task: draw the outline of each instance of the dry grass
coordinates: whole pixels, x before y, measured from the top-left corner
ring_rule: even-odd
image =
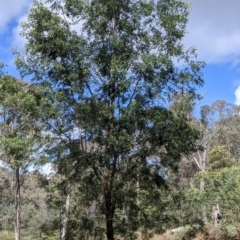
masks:
[[[180,231],[172,233],[167,233],[160,235],[155,235],[150,239],[147,238],[142,236],[137,239],[140,240],[240,240],[240,227],[238,228],[233,229],[231,226],[225,229],[219,225],[219,226],[215,227],[212,225],[208,225],[203,232],[199,233],[194,237],[187,237],[186,233],[189,228],[187,228],[187,227]],[[14,240],[14,233],[12,232],[7,231],[3,231],[1,232],[0,233],[0,240]],[[42,238],[30,237],[24,234],[23,235],[21,239],[22,240],[56,240],[59,238],[55,237],[45,237],[43,236]]]
[[[151,240],[240,240],[240,225],[238,228],[231,225],[225,225],[227,226],[221,225],[215,226],[211,224],[209,224],[204,228],[202,232],[197,233],[195,237],[190,237],[186,235],[187,231],[182,231],[176,232],[173,234],[170,233],[166,233],[162,235],[158,235],[154,236]]]
[[[23,233],[21,237],[21,240],[56,240],[59,238],[53,237],[48,237],[42,236],[41,238],[37,238],[33,236],[26,236],[28,235]],[[0,234],[0,240],[15,240],[14,233],[9,231],[1,231]]]

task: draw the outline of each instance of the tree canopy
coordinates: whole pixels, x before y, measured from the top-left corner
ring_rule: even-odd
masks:
[[[100,232],[106,231],[107,239],[113,239],[117,235],[130,234],[139,228],[145,231],[152,225],[147,223],[148,215],[141,206],[141,192],[163,185],[167,167],[177,167],[177,162],[183,154],[188,154],[196,149],[195,142],[198,137],[198,131],[191,127],[184,116],[174,114],[167,107],[171,95],[179,92],[196,97],[195,87],[202,84],[201,71],[202,63],[195,62],[192,50],[185,51],[181,41],[185,33],[188,11],[184,2],[174,0],[148,1],[96,1],[49,1],[50,8],[40,2],[35,2],[23,27],[23,34],[27,40],[25,54],[17,54],[16,63],[22,75],[32,75],[33,83],[47,86],[52,94],[52,100],[57,112],[47,117],[47,122],[53,134],[59,137],[58,143],[64,145],[65,149],[58,160],[71,159],[73,171],[65,175],[69,184],[86,190],[76,193],[92,207],[97,202],[93,215],[96,219],[90,219],[86,215],[86,210],[78,210],[86,219],[79,219],[75,221],[91,221],[96,225],[97,216],[103,215],[106,224],[100,223]],[[75,238],[69,228],[67,235],[69,239]],[[70,180],[77,175],[76,182]],[[124,221],[128,222],[124,225],[118,223]],[[141,214],[146,217],[141,220]]]
[[[182,0],[160,0],[156,1],[138,0],[99,0],[81,1],[67,0],[63,1],[49,0],[45,3],[35,1],[23,26],[22,34],[26,39],[25,52],[15,52],[17,66],[22,76],[31,76],[33,86],[40,87],[39,94],[48,101],[41,113],[42,129],[52,140],[46,155],[57,164],[61,180],[58,184],[63,212],[61,226],[63,239],[103,239],[105,234],[108,240],[113,240],[118,236],[132,240],[137,230],[147,234],[149,230],[160,231],[162,222],[166,221],[163,198],[161,202],[161,192],[165,188],[169,169],[176,170],[180,159],[199,149],[196,143],[199,138],[199,131],[190,125],[187,113],[179,109],[190,109],[188,99],[193,102],[199,97],[196,90],[203,82],[201,70],[204,64],[196,60],[195,50],[185,49],[182,43],[188,18],[188,5]],[[175,106],[180,106],[178,111],[170,108],[175,100]]]

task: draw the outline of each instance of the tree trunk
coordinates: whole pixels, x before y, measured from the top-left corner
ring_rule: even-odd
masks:
[[[214,222],[214,223],[216,227],[219,222],[221,218],[222,220],[222,216],[220,210],[219,204],[217,204],[213,206],[212,213],[212,219]]]
[[[205,149],[203,153],[203,155],[201,163],[202,168],[201,171],[205,171],[206,167],[206,160],[207,154],[207,150]],[[203,178],[200,181],[200,191],[204,192],[205,184],[205,182]],[[205,224],[208,220],[207,219],[207,216],[205,210],[203,210],[202,215],[202,220]]]
[[[113,219],[115,208],[115,203],[114,205],[111,198],[111,194],[109,192],[105,194],[105,200],[106,206],[105,204],[106,210],[106,230],[107,240],[114,240],[114,232],[113,223]]]
[[[68,215],[70,204],[70,193],[68,193],[66,198],[65,207],[65,211],[62,217],[62,222],[61,237],[60,239],[63,240],[65,240],[67,231],[67,229]]]
[[[20,240],[20,171],[19,166],[16,170],[15,175],[16,179],[15,192],[15,217],[14,221],[15,235],[15,240]]]
[[[205,210],[203,210],[201,216],[202,221],[205,223],[208,221],[207,218],[207,216]],[[204,179],[202,177],[200,180],[200,191],[204,192],[202,191],[204,191],[205,183]]]
[[[198,159],[195,157],[193,157],[194,160],[198,167],[200,171],[205,171],[206,167],[207,150],[207,141],[205,144],[205,149],[202,153],[198,152],[197,155],[198,153]],[[204,191],[205,183],[204,179],[202,178],[201,177],[200,184],[199,188],[202,193]],[[201,218],[203,222],[207,222],[207,218],[205,210],[203,210],[201,214]]]
[[[201,178],[200,181],[200,191],[204,191],[205,182],[203,178]]]

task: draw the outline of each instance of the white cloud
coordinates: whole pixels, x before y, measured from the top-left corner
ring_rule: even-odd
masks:
[[[12,20],[16,20],[25,12],[29,5],[32,1],[30,0],[14,0],[8,1],[4,0],[0,0],[0,32],[1,34],[5,32],[7,30],[8,26],[8,25]]]
[[[236,105],[240,105],[240,86],[238,86],[238,87],[235,91],[235,103]]]
[[[200,60],[204,60],[208,63],[229,62],[233,64],[238,64],[240,60],[240,26],[239,28],[240,16],[239,12],[240,6],[240,0],[188,0],[192,5],[187,28],[188,33],[185,39],[185,43],[188,47],[192,46],[197,48]]]
[[[199,55],[199,59],[204,60],[208,63],[230,62],[234,65],[239,65],[240,61],[240,26],[239,28],[240,16],[239,12],[240,6],[240,0],[186,0],[192,5],[187,28],[188,34],[184,40],[186,47],[196,47]],[[12,46],[15,47],[22,48],[25,42],[25,41],[19,34],[21,30],[20,23],[26,18],[27,12],[32,1],[30,0],[11,0],[11,4],[5,0],[0,0],[0,34],[8,29],[8,24],[13,20],[19,23],[12,31]],[[79,32],[81,29],[82,22],[77,25],[71,28]]]
[[[26,15],[23,16],[19,18],[18,23],[18,24],[12,31],[12,44],[11,44],[13,48],[18,48],[22,49],[24,46],[26,42],[26,39],[22,36],[20,34],[22,30],[21,25],[22,22],[27,20],[27,12]]]

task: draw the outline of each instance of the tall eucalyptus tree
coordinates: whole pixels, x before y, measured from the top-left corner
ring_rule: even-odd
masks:
[[[185,50],[182,42],[188,17],[188,7],[185,2],[178,0],[160,0],[156,1],[140,0],[63,0],[49,0],[46,4],[36,1],[29,13],[27,21],[23,25],[22,33],[27,41],[24,53],[16,53],[16,64],[22,75],[31,75],[34,84],[48,86],[52,94],[47,95],[59,111],[50,115],[46,122],[49,128],[65,147],[65,153],[71,157],[75,169],[65,176],[74,180],[79,187],[81,203],[85,205],[80,213],[76,214],[77,205],[72,206],[76,215],[75,220],[78,224],[68,221],[75,229],[69,227],[65,239],[85,238],[80,233],[92,228],[91,236],[95,239],[102,239],[105,232],[108,240],[112,240],[119,236],[132,239],[137,230],[145,231],[154,227],[154,222],[161,218],[161,212],[155,215],[155,220],[150,217],[151,213],[141,199],[148,202],[149,207],[156,201],[151,194],[156,185],[162,186],[168,168],[176,169],[178,160],[184,155],[196,150],[195,143],[199,136],[198,131],[191,127],[184,115],[174,113],[168,106],[169,97],[181,91],[194,99],[198,98],[195,88],[203,84],[201,69],[203,64],[195,60],[195,52],[191,49]],[[85,209],[92,209],[92,205],[96,209],[89,215]]]

